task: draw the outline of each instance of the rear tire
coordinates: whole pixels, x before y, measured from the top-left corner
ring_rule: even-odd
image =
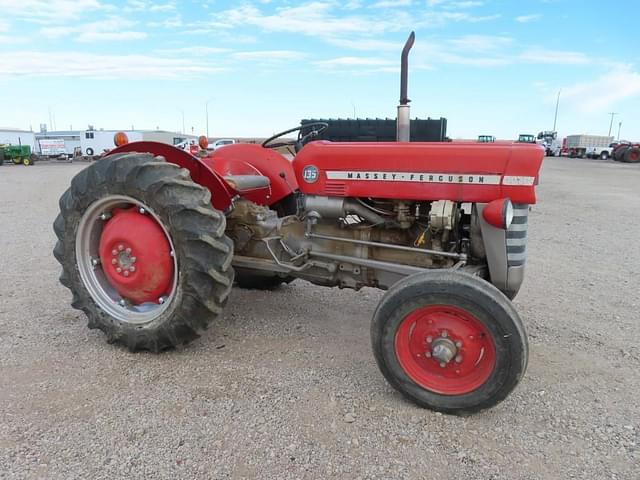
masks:
[[[640,147],[633,147],[627,149],[624,154],[624,161],[628,163],[636,163],[640,162]]]
[[[420,406],[439,411],[458,414],[476,412],[494,406],[504,399],[518,384],[525,372],[528,360],[528,345],[524,326],[511,302],[491,284],[479,278],[461,272],[429,271],[407,277],[396,284],[385,294],[374,315],[371,327],[371,335],[374,354],[380,370],[391,385]],[[436,359],[436,340],[446,343],[449,339],[456,342],[453,357],[445,362]],[[436,329],[443,325],[447,326],[448,333]]]
[[[609,158],[609,152],[607,151],[602,151],[599,157],[602,160],[608,160]]]
[[[199,336],[221,312],[233,284],[233,270],[231,266],[234,245],[225,235],[226,218],[211,206],[209,190],[191,181],[187,171],[146,153],[127,153],[108,157],[81,171],[72,181],[71,186],[60,198],[60,212],[53,226],[58,240],[53,253],[62,266],[61,283],[73,293],[72,307],[84,311],[88,318],[88,327],[102,330],[110,343],[116,342],[126,345],[131,351],[148,350],[156,352],[187,343]],[[84,251],[77,246],[83,226],[87,224],[87,216],[108,197],[130,198],[149,208],[149,213],[164,230],[171,245],[175,266],[172,272],[174,286],[166,302],[140,304],[144,321],[134,321],[134,313],[123,305],[119,311],[117,300],[109,304],[92,285],[91,293],[81,277],[78,259],[83,259]],[[104,283],[107,269],[101,262],[94,270],[99,271],[94,275]],[[101,229],[97,212],[89,219],[93,228]],[[155,313],[144,313],[145,305]]]
[[[628,149],[628,147],[622,146],[623,147],[618,147],[614,152],[613,157],[615,161],[622,162],[624,161],[624,155]]]
[[[235,268],[235,280],[239,288],[257,290],[274,290],[280,287],[284,284],[289,284],[296,278],[289,276],[283,277],[275,275],[264,275],[247,269]]]

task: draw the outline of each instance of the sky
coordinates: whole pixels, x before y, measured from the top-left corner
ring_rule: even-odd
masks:
[[[416,42],[410,56],[409,91],[412,118],[447,118],[450,138],[473,138],[481,134],[512,140],[520,134],[552,129],[557,96],[560,90],[558,134],[607,134],[614,111],[612,135],[617,136],[620,121],[622,139],[640,140],[640,37],[636,34],[640,8],[639,1],[553,0],[322,0],[297,2],[272,0],[231,2],[211,0],[177,2],[169,0],[0,0],[0,126],[38,130],[42,122],[53,128],[160,129],[205,135],[208,111],[210,137],[263,136],[298,125],[302,118],[395,118],[399,94],[399,54],[411,29],[416,31]]]

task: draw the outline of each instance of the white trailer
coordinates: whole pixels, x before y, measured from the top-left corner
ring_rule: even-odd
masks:
[[[38,142],[40,155],[47,157],[54,157],[67,156],[67,150],[65,140],[64,138],[42,138],[37,141]]]
[[[115,134],[119,132],[123,132],[127,135],[129,142],[144,141],[154,141],[164,143],[171,145],[186,144],[193,142],[197,143],[197,136],[159,130],[100,130],[90,129],[80,133],[80,146],[83,155],[90,156],[97,156],[115,148],[114,139]]]
[[[614,139],[612,136],[588,135],[570,135],[566,137],[566,147],[568,150],[569,156],[573,158],[578,157],[583,158],[587,157],[592,158],[599,158],[605,160],[611,156],[612,150],[611,145]]]

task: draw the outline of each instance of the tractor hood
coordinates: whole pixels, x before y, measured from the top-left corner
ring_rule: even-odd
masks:
[[[512,202],[531,204],[536,202],[535,189],[545,150],[540,145],[505,142],[485,144],[457,142],[435,143],[362,142],[352,143],[317,141],[306,145],[293,160],[294,171],[302,192],[311,195],[384,198],[428,201],[443,200],[484,203],[500,198],[510,198]]]

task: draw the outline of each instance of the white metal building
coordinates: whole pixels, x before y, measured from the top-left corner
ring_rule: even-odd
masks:
[[[94,156],[115,148],[114,141],[115,134],[119,132],[125,132],[130,142],[147,140],[160,142],[172,145],[176,145],[185,142],[198,141],[196,136],[159,130],[108,130],[91,128],[83,131],[43,131],[35,134],[37,146],[36,151],[43,154],[47,151],[49,146],[56,143],[60,145],[64,144],[64,154],[72,156],[76,148],[80,148],[81,155]]]
[[[21,145],[26,145],[30,146],[33,152],[35,145],[35,136],[34,132],[16,129],[8,128],[0,128],[0,144]]]

